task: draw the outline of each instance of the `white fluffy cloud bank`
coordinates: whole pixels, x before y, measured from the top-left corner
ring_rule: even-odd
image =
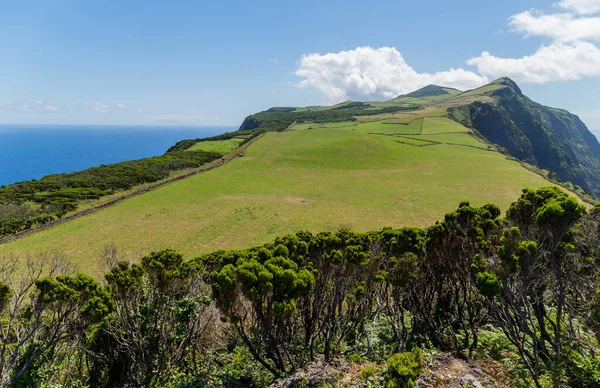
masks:
[[[479,57],[470,59],[468,63],[477,67],[480,73],[493,77],[509,76],[518,82],[539,83],[574,80],[589,76],[600,76],[600,49],[592,43],[586,42],[575,42],[570,44],[560,43],[543,46],[531,55],[520,58],[503,58],[497,57],[487,52],[483,52]]]
[[[551,43],[541,46],[535,53],[519,58],[502,58],[485,51],[478,57],[470,59],[467,63],[476,67],[478,72],[489,77],[510,76],[518,82],[539,83],[574,80],[592,76],[600,76],[600,49],[595,42],[600,40],[600,16],[594,16],[600,9],[600,0],[562,0],[556,6],[563,9],[557,13],[547,14],[537,10],[530,10],[511,16],[508,20],[509,27],[514,31],[522,34],[527,37],[538,36],[551,39]]]
[[[560,7],[571,10],[580,14],[591,14],[595,13],[600,12],[600,1],[596,0],[561,0],[558,4]]]
[[[359,47],[354,50],[344,51],[338,53],[318,54],[310,54],[302,56],[296,75],[304,79],[297,86],[318,89],[329,101],[340,101],[355,97],[392,98],[404,93],[413,91],[428,84],[436,84],[463,89],[468,89],[480,86],[488,81],[487,78],[463,69],[452,69],[435,73],[419,73],[408,65],[400,53],[393,47],[374,48],[370,47]]]
[[[451,69],[434,73],[420,73],[409,65],[395,47],[359,47],[353,50],[322,54],[309,54],[302,56],[295,74],[302,78],[298,86],[317,90],[328,100],[338,102],[346,99],[373,98],[390,98],[415,90],[428,84],[435,84],[463,89],[471,89],[486,83],[490,79],[507,76],[524,83],[543,83],[574,80],[600,75],[600,49],[597,44],[600,40],[600,0],[562,0],[557,3],[551,13],[547,14],[535,9],[522,12],[508,18],[508,25],[511,30],[527,37],[540,37],[550,41],[542,45],[532,54],[515,58],[503,58],[484,50],[480,56],[467,60],[467,64],[477,70]]]
[[[583,17],[570,13],[544,14],[538,11],[527,11],[514,15],[509,18],[509,26],[515,31],[523,34],[526,36],[542,36],[549,37],[557,41],[566,42],[570,42],[580,40],[600,40],[600,17]]]

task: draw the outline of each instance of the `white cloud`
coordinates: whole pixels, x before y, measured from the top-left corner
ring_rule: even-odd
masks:
[[[359,47],[354,50],[344,51],[338,53],[318,54],[310,54],[302,56],[299,66],[295,74],[304,79],[297,84],[300,87],[318,89],[329,101],[338,101],[361,96],[391,98],[407,92],[413,91],[428,84],[436,84],[463,89],[469,89],[480,86],[488,82],[487,78],[463,69],[455,69],[434,73],[419,73],[408,65],[400,53],[393,47],[374,48],[370,47]]]
[[[29,111],[29,106],[27,105],[21,105],[20,110],[23,111]]]
[[[277,58],[273,58],[275,59],[268,59],[268,63],[273,64],[277,64],[279,63],[279,59]]]
[[[483,52],[480,56],[469,60],[468,64],[476,66],[480,73],[492,77],[508,76],[519,82],[542,83],[557,81],[577,80],[587,76],[600,76],[600,48],[589,42],[576,42],[568,44],[560,43],[554,43],[548,46],[543,46],[531,55],[518,58],[502,58],[494,56],[487,52]]]
[[[126,108],[124,104],[116,104],[116,109],[120,112],[124,111]]]
[[[578,40],[600,40],[600,17],[578,17],[571,13],[560,13],[547,15],[534,10],[527,11],[514,15],[509,18],[509,25],[514,31],[522,33],[526,36],[545,36],[557,41],[566,42],[570,42]]]
[[[552,39],[551,43],[541,46],[535,53],[518,58],[506,58],[498,57],[485,51],[478,57],[470,59],[467,63],[476,67],[479,73],[491,77],[508,76],[520,82],[541,83],[582,79],[586,77],[600,76],[600,49],[593,41],[600,40],[600,16],[588,16],[600,11],[600,0],[563,0],[555,5],[569,11],[550,14],[546,14],[534,9],[511,16],[508,20],[508,24],[513,30],[526,36],[540,36]]]
[[[561,0],[557,5],[560,7],[574,11],[580,14],[584,14],[585,15],[600,12],[600,0]]]
[[[86,105],[91,107],[90,110],[91,111],[99,113],[103,113],[108,112],[109,108],[109,106],[103,103],[99,102],[86,102]]]
[[[40,105],[44,103],[44,101],[42,100],[36,100],[35,103],[36,104]]]
[[[51,105],[45,105],[43,109],[44,111],[55,112],[59,111],[59,108],[56,107]]]

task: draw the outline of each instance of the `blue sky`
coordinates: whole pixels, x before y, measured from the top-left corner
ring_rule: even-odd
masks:
[[[600,130],[600,48],[600,0],[409,2],[399,1],[172,1],[25,1],[0,3],[0,123],[133,124],[238,125],[246,115],[275,106],[317,105],[349,99],[382,99],[420,87],[430,82],[468,89],[503,75],[511,76],[532,99],[545,104],[568,109],[580,115],[592,130]]]

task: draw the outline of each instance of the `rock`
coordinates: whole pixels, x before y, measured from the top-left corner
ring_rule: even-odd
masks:
[[[344,360],[336,360],[329,364],[321,358],[309,364],[303,369],[286,378],[275,381],[270,388],[314,388],[328,385],[335,386],[337,382],[350,368],[349,363]]]
[[[467,388],[483,388],[483,386],[481,382],[474,376],[470,374],[469,374],[462,376],[460,380],[461,386]]]

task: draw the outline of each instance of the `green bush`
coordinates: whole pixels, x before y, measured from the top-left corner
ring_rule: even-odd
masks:
[[[392,356],[388,359],[386,371],[388,376],[388,387],[407,388],[412,388],[417,377],[421,374],[423,365],[423,357],[419,348],[415,348],[410,352],[399,353]]]
[[[377,368],[373,365],[367,365],[361,369],[360,376],[361,379],[365,382],[373,381],[374,380],[377,373]]]

